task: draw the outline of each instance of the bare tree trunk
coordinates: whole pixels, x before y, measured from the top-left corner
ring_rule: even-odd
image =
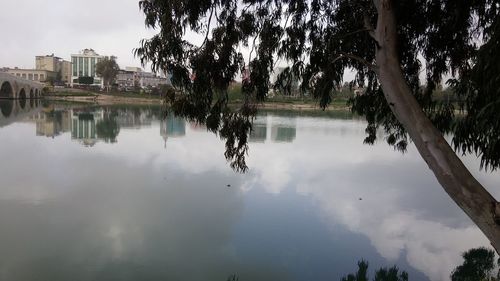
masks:
[[[496,209],[498,204],[494,197],[474,178],[444,138],[427,117],[416,100],[404,78],[398,57],[397,44],[397,25],[391,0],[373,0],[378,11],[378,20],[374,36],[378,44],[376,51],[377,72],[385,97],[397,119],[401,122],[414,142],[419,152],[430,168],[443,188],[455,202],[472,220],[486,236],[499,254],[500,247],[500,227],[497,223]]]

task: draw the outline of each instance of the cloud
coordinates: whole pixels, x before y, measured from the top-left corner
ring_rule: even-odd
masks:
[[[139,60],[133,57],[132,49],[138,47],[141,39],[150,37],[155,31],[145,29],[144,18],[139,9],[137,0],[114,0],[100,1],[96,0],[82,1],[71,0],[67,1],[45,0],[39,1],[18,0],[14,1],[0,1],[0,8],[2,15],[0,25],[4,27],[2,33],[2,51],[0,55],[1,67],[13,67],[34,68],[36,55],[53,54],[69,60],[71,55],[85,48],[93,48],[102,55],[115,55],[119,57],[118,63],[123,66],[132,66],[139,65]]]
[[[165,226],[161,233],[183,223],[177,216],[188,216],[189,225],[199,224],[190,212],[207,213],[209,222],[219,211],[238,210],[244,194],[260,189],[274,196],[286,193],[294,193],[311,200],[328,227],[346,229],[351,233],[365,236],[380,255],[390,262],[403,259],[432,280],[447,280],[452,268],[461,262],[460,253],[470,248],[489,245],[486,238],[445,193],[413,147],[404,155],[394,151],[384,143],[368,146],[362,144],[365,123],[360,121],[302,117],[287,125],[295,126],[297,136],[290,142],[273,142],[270,135],[273,122],[284,124],[281,117],[270,116],[266,134],[269,138],[263,143],[250,143],[249,173],[245,175],[233,174],[223,156],[224,144],[213,134],[186,127],[186,136],[181,138],[168,138],[165,151],[161,150],[164,145],[157,122],[140,130],[121,129],[117,144],[98,143],[92,148],[83,147],[77,142],[71,142],[69,133],[52,139],[42,137],[34,138],[35,125],[18,123],[2,128],[0,136],[0,143],[13,149],[5,150],[0,168],[3,174],[0,198],[4,202],[28,202],[33,209],[24,211],[32,222],[52,217],[61,232],[71,219],[84,225],[97,223],[98,232],[83,234],[82,241],[107,238],[106,258],[115,259],[137,253],[145,246],[152,246],[147,242],[155,229],[153,214],[165,214]],[[498,177],[493,173],[479,172],[477,160],[466,156],[465,161],[480,181],[490,186],[498,186]],[[218,189],[228,184],[242,189],[228,197]],[[16,212],[23,216],[23,207],[4,205],[5,210],[1,214]],[[68,200],[75,209],[65,215],[58,212],[70,206],[56,205]],[[167,238],[180,245],[186,242],[173,233]],[[54,202],[49,213],[41,208],[46,204],[32,204],[38,202]],[[205,189],[206,186],[217,187],[213,198]],[[39,226],[35,224],[22,226],[30,233]],[[193,192],[190,196],[174,188],[180,186]],[[231,251],[224,242],[217,242],[223,251]],[[83,255],[90,255],[85,250],[68,247]],[[99,248],[99,245],[81,243],[88,248]],[[191,210],[180,205],[190,200]],[[500,190],[492,190],[493,196],[500,196]],[[223,232],[213,232],[214,236],[229,234]],[[188,173],[191,179],[178,179]],[[6,221],[2,224],[15,226],[14,222]],[[204,189],[198,194],[194,185]],[[230,202],[219,202],[217,196]],[[229,215],[231,223],[238,219]],[[23,140],[21,149],[18,140]],[[193,234],[201,229],[192,229]],[[67,220],[57,216],[68,216]]]
[[[317,203],[325,220],[332,227],[341,226],[346,227],[352,232],[366,236],[382,257],[395,262],[402,257],[412,266],[422,272],[432,280],[449,280],[449,275],[454,267],[461,263],[461,253],[471,248],[481,246],[489,246],[487,239],[445,193],[412,145],[408,153],[404,155],[394,151],[384,143],[368,146],[362,144],[365,122],[300,118],[297,124],[297,137],[293,144],[283,145],[258,144],[251,147],[250,158],[253,180],[245,183],[244,190],[248,192],[255,188],[260,188],[272,194],[293,190],[298,193],[311,198]],[[491,174],[477,171],[478,165],[477,161],[468,156],[465,160],[480,180],[490,183],[494,186],[498,185],[498,180]]]

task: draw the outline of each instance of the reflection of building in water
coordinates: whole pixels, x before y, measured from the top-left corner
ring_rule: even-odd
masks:
[[[253,123],[252,128],[252,130],[249,137],[249,142],[261,142],[261,143],[265,142],[265,141],[267,137],[267,124],[268,116],[257,116]]]
[[[36,135],[39,136],[54,137],[59,135],[62,133],[70,131],[71,122],[70,113],[68,110],[53,110],[45,112],[41,112],[34,116],[33,118],[36,124]]]
[[[115,119],[120,128],[134,128],[138,129],[145,126],[150,127],[152,123],[152,118],[153,116],[151,110],[133,110],[128,109],[124,110],[118,110],[117,114]]]
[[[291,127],[288,123],[287,125],[281,124],[276,124],[272,126],[271,133],[271,137],[273,141],[278,142],[292,142],[296,137],[296,127]]]
[[[186,121],[182,118],[177,117],[172,115],[168,115],[166,118],[161,120],[160,125],[160,134],[163,138],[166,143],[167,138],[170,137],[181,137],[185,136],[185,133]]]
[[[104,119],[104,111],[101,109],[93,111],[84,109],[80,110],[75,109],[70,111],[71,121],[71,138],[80,141],[83,145],[88,146],[93,146],[97,142],[98,138],[97,139],[96,125],[98,122]]]
[[[282,118],[275,116],[266,115],[266,116],[257,116],[253,123],[252,130],[249,136],[249,142],[259,142],[263,143],[270,138],[270,141],[275,142],[291,142],[295,140],[296,136],[296,126],[295,119],[286,118]]]

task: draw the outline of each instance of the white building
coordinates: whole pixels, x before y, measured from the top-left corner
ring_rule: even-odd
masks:
[[[104,87],[103,80],[97,76],[96,71],[95,65],[105,57],[99,55],[92,49],[84,49],[78,54],[71,54],[72,70],[71,86],[79,85],[83,85]]]
[[[160,86],[161,85],[168,85],[169,83],[170,82],[166,78],[162,78],[153,73],[147,72],[142,72],[140,77],[140,81],[139,83],[141,88],[156,88]]]
[[[170,85],[170,79],[168,78],[162,77],[150,72],[144,72],[141,68],[137,67],[125,67],[125,70],[121,70],[118,76],[117,83],[120,87],[124,88],[126,87],[130,87],[131,79],[133,79],[133,86],[138,86],[143,89],[150,88],[156,88],[162,85]]]

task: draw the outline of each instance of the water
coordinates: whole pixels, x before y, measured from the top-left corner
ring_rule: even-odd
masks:
[[[448,280],[451,270],[461,263],[460,253],[468,249],[489,244],[485,237],[444,192],[413,147],[403,156],[382,142],[373,146],[363,145],[365,122],[342,112],[323,114],[298,114],[286,112],[263,112],[258,118],[251,137],[248,174],[235,174],[223,157],[224,143],[201,126],[170,116],[162,122],[159,107],[101,107],[86,108],[64,105],[52,105],[28,112],[12,108],[8,119],[0,114],[0,174],[0,280],[225,280],[234,273],[242,280],[339,280],[343,275],[355,271],[357,260],[368,260],[371,269],[395,264],[410,274],[410,280]],[[500,194],[498,173],[480,172],[478,160],[467,156],[464,161],[482,183],[498,198]]]

